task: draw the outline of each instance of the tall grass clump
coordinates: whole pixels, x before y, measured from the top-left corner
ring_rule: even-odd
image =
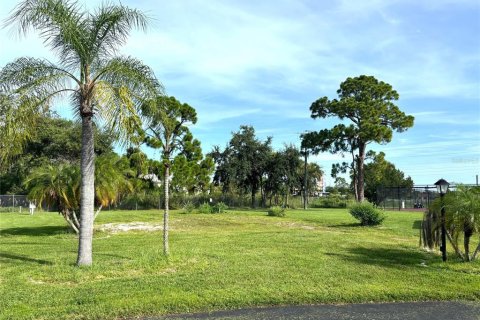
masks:
[[[286,213],[286,208],[285,208],[278,206],[272,206],[267,212],[268,216],[285,217]]]
[[[212,209],[212,213],[224,213],[228,208],[228,206],[223,202],[219,202],[213,206]]]

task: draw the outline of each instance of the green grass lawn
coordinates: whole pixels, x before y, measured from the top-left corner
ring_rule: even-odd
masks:
[[[229,211],[223,214],[211,215],[171,213],[171,256],[168,261],[162,257],[162,232],[129,231],[116,233],[96,231],[94,242],[94,266],[89,268],[75,268],[77,237],[68,231],[62,217],[54,213],[40,213],[33,216],[16,213],[0,213],[0,319],[100,319],[154,315],[271,305],[362,302],[438,300],[480,300],[480,262],[460,263],[450,251],[451,260],[443,264],[439,253],[428,253],[417,247],[421,213],[389,212],[383,227],[360,227],[345,209],[313,209],[306,212],[299,210],[290,210],[285,218],[267,217],[265,211]],[[157,225],[162,224],[162,212],[152,211],[106,211],[101,213],[96,222],[96,228],[108,223],[144,222]]]

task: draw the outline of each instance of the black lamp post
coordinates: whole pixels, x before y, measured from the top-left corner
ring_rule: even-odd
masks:
[[[445,217],[444,196],[448,190],[449,184],[446,180],[442,179],[440,179],[434,184],[437,188],[437,192],[440,194],[441,198],[441,244],[442,260],[445,261],[447,260],[446,245],[446,232]]]

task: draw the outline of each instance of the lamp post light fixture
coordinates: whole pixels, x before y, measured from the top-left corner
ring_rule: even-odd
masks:
[[[447,192],[448,190],[449,184],[446,180],[442,179],[439,179],[435,184],[436,188],[437,186],[437,191],[440,195],[441,199],[441,245],[442,259],[444,262],[447,260],[446,245],[446,234],[445,215],[444,196]]]

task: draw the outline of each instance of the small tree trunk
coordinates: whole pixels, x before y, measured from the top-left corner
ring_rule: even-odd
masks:
[[[363,202],[364,200],[364,167],[365,155],[366,147],[365,143],[360,143],[359,146],[359,154],[357,160],[357,189],[358,197],[357,201],[359,202]]]
[[[252,188],[251,197],[251,207],[254,208],[255,208],[255,188]]]
[[[71,214],[72,220],[77,229],[78,231],[80,228],[80,223],[77,217],[77,213],[76,212],[72,210],[72,211],[68,213],[70,217]]]
[[[62,214],[65,219],[70,226],[75,232],[78,236],[79,233],[78,224],[78,221],[77,224],[73,221],[70,218],[70,214],[68,210],[62,210],[61,214]],[[74,217],[75,215],[73,214],[72,216]]]
[[[470,243],[470,239],[473,234],[473,230],[470,226],[466,225],[464,227],[464,245],[465,259],[467,262],[471,261],[470,258],[470,249],[469,245]]]
[[[169,228],[169,165],[167,164],[165,165],[164,182],[164,215],[163,220],[164,218],[163,231],[163,252],[165,256],[169,256],[169,244],[168,240],[169,232],[168,234]]]
[[[352,160],[351,166],[352,174],[352,181],[354,191],[355,201],[359,202],[358,191],[358,185],[357,172],[356,168],[357,164],[355,158],[354,150],[352,148],[351,152]]]
[[[94,220],[95,220],[102,209],[103,207],[103,205],[100,205],[96,212],[94,216]]]
[[[475,260],[477,255],[480,251],[480,243],[479,243],[475,251],[472,256],[472,259],[470,260],[474,261]]]
[[[82,137],[81,160],[80,168],[81,168],[80,206],[80,229],[77,266],[88,266],[92,264],[93,225],[94,209],[94,169],[94,133],[92,115],[91,113],[89,114],[82,114]],[[90,110],[88,107],[82,106],[82,112],[86,112],[85,109]]]
[[[446,231],[446,236],[450,242],[454,250],[458,257],[459,257],[463,260],[465,260],[465,258],[464,256],[458,247],[456,242],[454,241],[452,237],[448,231]]]

